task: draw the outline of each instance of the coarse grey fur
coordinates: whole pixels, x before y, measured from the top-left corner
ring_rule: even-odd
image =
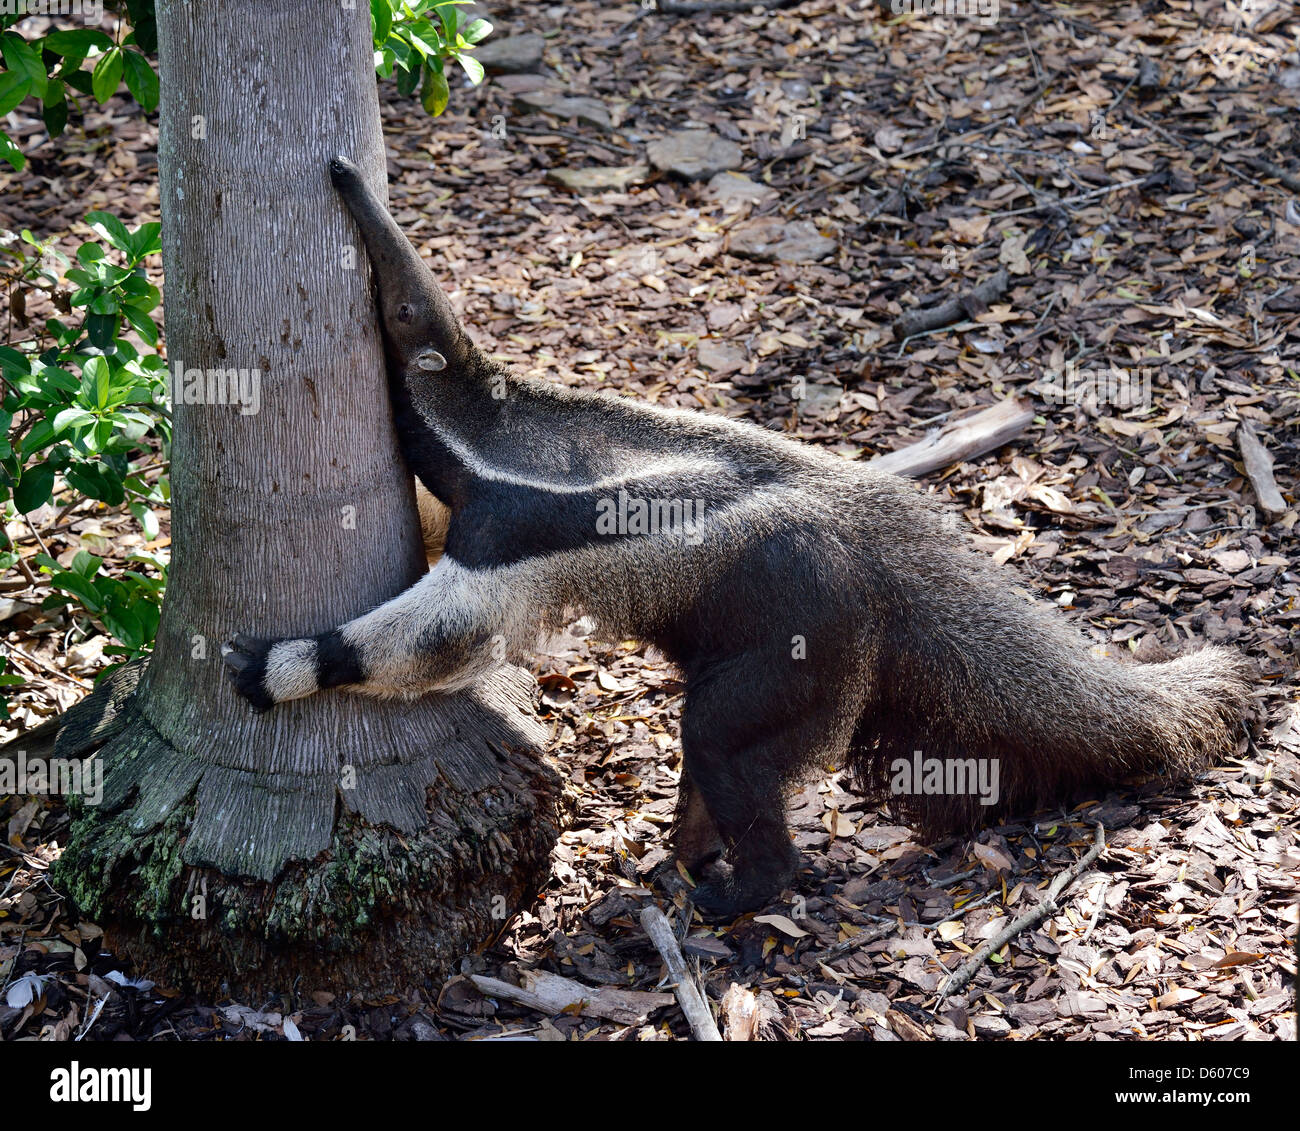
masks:
[[[1211,647],[1155,665],[1123,663],[1097,656],[1086,638],[1052,607],[1013,593],[1011,577],[947,532],[940,507],[905,481],[752,425],[514,377],[474,348],[434,280],[355,168],[337,160],[333,179],[361,228],[379,284],[396,424],[411,471],[450,511],[443,555],[421,582],[379,608],[313,640],[318,678],[303,679],[301,645],[238,638],[227,656],[237,688],[259,707],[331,685],[381,695],[414,695],[461,687],[533,644],[540,630],[588,613],[609,637],[651,640],[682,668],[686,681],[681,784],[674,840],[680,862],[703,878],[695,902],[719,915],[759,906],[791,880],[797,861],[783,817],[786,784],[807,767],[848,763],[864,788],[931,833],[967,830],[997,814],[1064,799],[1076,789],[1155,769],[1192,772],[1212,756],[1228,754],[1248,696],[1247,665],[1237,653]],[[997,759],[1000,798],[991,808],[974,795],[890,794],[891,766],[918,749],[928,758]],[[693,517],[636,527],[629,519],[639,498],[648,512]]]

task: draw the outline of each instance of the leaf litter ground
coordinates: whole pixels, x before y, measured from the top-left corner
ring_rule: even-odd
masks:
[[[979,544],[1097,636],[1147,655],[1201,639],[1245,649],[1262,672],[1251,733],[1190,788],[1152,781],[962,840],[923,846],[885,810],[864,807],[833,768],[791,798],[791,822],[810,867],[765,914],[712,930],[668,907],[729,1036],[782,1039],[1045,1039],[1272,1040],[1293,1037],[1300,725],[1295,695],[1297,422],[1300,417],[1300,164],[1296,155],[1300,19],[1288,4],[1008,4],[994,26],[811,0],[768,14],[670,16],[628,5],[490,6],[499,50],[488,85],[456,92],[447,116],[432,122],[390,93],[384,108],[393,207],[486,349],[538,377],[751,420],[860,459],[893,449],[1011,395],[1034,405],[1033,424],[1000,450],[927,476],[923,485],[966,514]],[[663,968],[637,922],[648,873],[663,860],[677,772],[679,679],[658,655],[634,642],[598,643],[577,624],[538,652],[539,703],[581,805],[538,900],[437,992],[398,986],[385,1001],[344,1001],[300,987],[277,1003],[204,1002],[163,987],[134,987],[44,880],[67,826],[58,800],[8,797],[0,877],[0,1031],[5,1038],[179,1039],[398,1038],[668,1039],[688,1033],[674,1004],[628,1023],[574,1011],[548,1016],[479,993],[470,975],[522,981],[532,969],[557,973],[600,994],[657,989]],[[3,225],[44,235],[75,230],[86,210],[106,207],[137,223],[157,217],[156,122],[116,100],[55,145],[16,114],[30,169],[3,182]],[[100,666],[103,639],[38,606],[45,594],[11,573],[1,599],[11,668],[29,679],[13,698],[13,734],[76,701]],[[1051,878],[1085,853],[1098,820],[1108,829],[1107,852],[1064,893],[1059,911],[1003,948],[967,988],[934,1009],[945,974],[1039,899]],[[9,528],[22,550],[125,558],[140,542],[121,517],[83,507]],[[963,296],[1002,268],[1010,285],[994,303],[964,302],[957,322],[899,341],[893,323],[917,306]],[[1271,450],[1284,510],[1266,512],[1241,460],[1245,425]],[[1112,392],[1061,404],[1051,388],[1073,381]]]

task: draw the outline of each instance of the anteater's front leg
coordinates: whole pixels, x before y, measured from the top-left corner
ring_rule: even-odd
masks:
[[[307,696],[321,689],[339,687],[384,696],[415,696],[432,690],[451,691],[470,685],[502,660],[519,641],[523,629],[520,618],[524,586],[511,569],[467,569],[445,556],[423,579],[402,594],[369,613],[328,632],[312,637],[269,640],[237,635],[223,650],[228,672],[238,692],[260,711],[286,700]]]

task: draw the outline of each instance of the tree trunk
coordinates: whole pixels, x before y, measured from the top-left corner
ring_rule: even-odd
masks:
[[[176,384],[172,460],[172,567],[156,648],[146,666],[120,669],[64,718],[55,752],[66,757],[97,748],[106,770],[103,805],[80,808],[55,881],[105,927],[109,946],[169,984],[262,998],[290,987],[383,993],[433,975],[493,933],[542,882],[559,820],[558,779],[536,755],[543,734],[531,711],[531,680],[517,668],[503,667],[469,693],[388,703],[330,691],[254,715],[223,678],[220,644],[231,635],[302,636],[328,630],[407,588],[425,569],[412,486],[393,437],[375,306],[359,238],[327,179],[327,159],[344,152],[383,185],[385,171],[367,7],[328,0],[245,0],[222,4],[159,0],[157,10],[162,91],[159,147],[169,370],[257,370],[260,405],[181,403],[185,382]]]

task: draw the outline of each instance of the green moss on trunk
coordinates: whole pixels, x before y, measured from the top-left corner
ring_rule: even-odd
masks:
[[[224,875],[217,869],[187,862],[185,849],[197,813],[193,789],[147,829],[141,829],[141,806],[149,804],[146,790],[124,788],[121,779],[146,763],[157,766],[167,760],[156,733],[149,733],[144,755],[131,699],[100,690],[94,698],[126,724],[89,728],[111,736],[99,754],[113,777],[104,794],[121,799],[115,808],[75,805],[70,841],[51,871],[52,882],[73,900],[82,914],[102,924],[109,947],[157,980],[184,989],[262,998],[298,989],[381,995],[442,978],[456,959],[497,934],[507,918],[532,899],[548,874],[549,855],[570,804],[554,771],[539,756],[524,750],[498,749],[493,784],[470,793],[441,781],[426,794],[427,826],[411,836],[344,812],[336,822],[328,848],[310,860],[291,860],[272,881]],[[64,744],[85,738],[90,710],[83,708]]]

